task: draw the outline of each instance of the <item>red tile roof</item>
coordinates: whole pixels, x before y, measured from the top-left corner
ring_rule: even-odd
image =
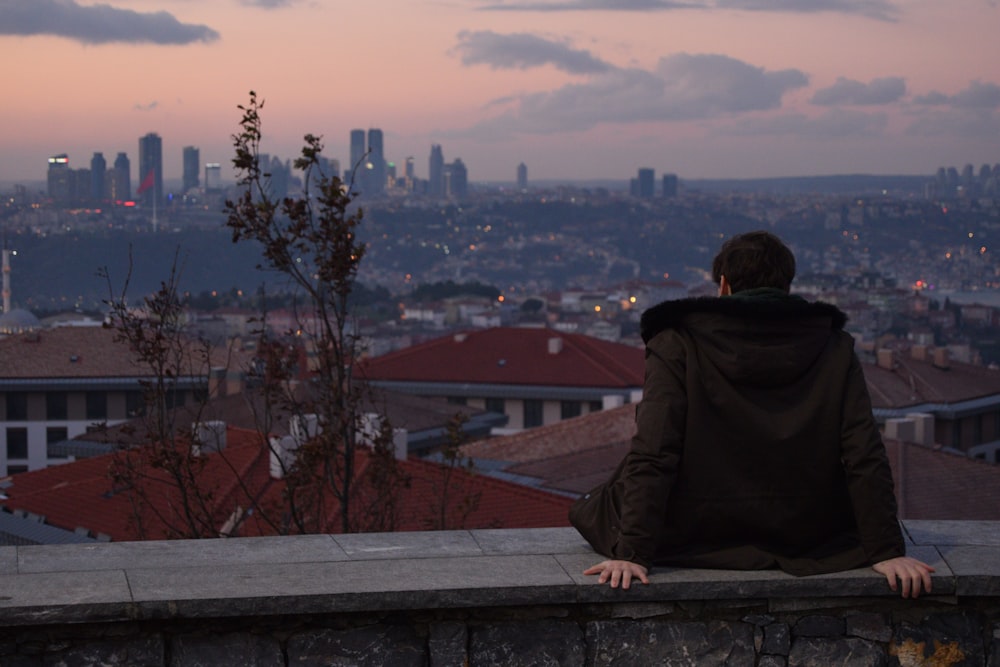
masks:
[[[160,473],[153,473],[147,483],[158,492],[150,494],[149,505],[140,509],[145,532],[139,531],[130,494],[124,489],[114,489],[109,474],[116,455],[107,455],[11,476],[12,485],[5,489],[8,498],[0,503],[9,510],[23,510],[46,517],[47,524],[70,530],[80,527],[109,536],[115,541],[186,536],[179,530],[170,531],[157,516],[176,520],[182,502],[177,488]],[[442,491],[446,488],[449,500],[445,523],[446,528],[536,527],[567,526],[570,498],[457,469],[448,476],[444,465],[418,460],[399,461],[410,483],[400,491],[397,530],[423,530],[441,527],[440,512]],[[198,484],[205,496],[210,498],[211,534],[221,528],[237,506],[246,509],[249,505],[246,490],[257,500],[257,509],[273,507],[285,491],[285,482],[270,478],[268,448],[261,446],[256,431],[227,428],[227,446],[223,454],[213,453],[204,457],[205,467],[197,473]],[[238,532],[244,535],[273,535],[278,531],[264,520],[257,510],[246,519]],[[327,532],[340,532],[338,504],[330,498],[322,509]],[[355,462],[360,477],[369,465],[369,455],[363,449]],[[371,489],[359,488],[358,493],[362,500]]]
[[[897,353],[893,369],[889,370],[874,364],[864,364],[863,368],[874,408],[899,408],[927,403],[952,403],[1000,394],[1000,370],[950,361],[947,368],[939,368],[929,361],[914,360],[906,355]]]
[[[896,495],[900,519],[933,519],[1000,520],[1000,466],[968,457],[960,453],[917,444],[886,441],[886,449],[896,482]]]
[[[372,380],[426,382],[626,388],[642,386],[644,369],[642,348],[608,342],[577,334],[568,334],[545,328],[498,327],[446,336],[368,360],[365,364],[365,376]],[[560,349],[550,352],[550,344]]]
[[[629,442],[635,431],[635,405],[627,405],[564,420],[550,425],[526,430],[512,435],[496,437],[466,445],[461,449],[467,457],[523,463],[550,459],[564,455],[571,457],[590,449]]]

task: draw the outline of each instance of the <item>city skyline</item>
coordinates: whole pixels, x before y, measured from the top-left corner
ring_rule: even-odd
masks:
[[[163,139],[164,178],[181,178],[183,146],[198,146],[202,162],[221,162],[226,180],[241,105],[252,88],[264,99],[264,151],[294,158],[305,133],[323,134],[327,157],[348,164],[350,129],[382,128],[386,160],[400,164],[415,155],[418,177],[426,179],[430,146],[443,145],[448,156],[461,156],[473,180],[515,181],[518,164],[529,166],[532,180],[628,179],[641,166],[687,178],[742,178],[853,173],[931,174],[939,166],[996,164],[1000,123],[1000,78],[994,70],[1000,47],[992,35],[1000,10],[989,0],[936,3],[925,0],[689,0],[454,0],[432,4],[390,0],[333,6],[289,0],[195,3],[180,0],[113,0],[111,5],[90,5],[74,0],[13,0],[0,7],[0,54],[15,66],[0,118],[0,181],[44,181],[48,156],[68,154],[74,169],[86,166],[94,153],[134,155],[136,138],[154,132]]]

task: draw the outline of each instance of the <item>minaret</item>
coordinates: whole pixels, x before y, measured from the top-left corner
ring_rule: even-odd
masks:
[[[10,313],[11,307],[10,270],[11,272],[10,261],[11,251],[5,247],[2,251],[2,288],[3,314]]]

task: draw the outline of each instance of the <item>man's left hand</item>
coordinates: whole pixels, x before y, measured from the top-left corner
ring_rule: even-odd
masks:
[[[633,579],[637,579],[645,584],[649,583],[647,575],[648,571],[646,567],[629,561],[619,560],[606,560],[583,571],[583,575],[599,575],[598,584],[610,583],[611,588],[618,588],[629,589]]]

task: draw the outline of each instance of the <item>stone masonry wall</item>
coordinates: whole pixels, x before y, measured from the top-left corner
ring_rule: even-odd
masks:
[[[198,621],[158,621],[0,628],[0,665],[12,667],[100,666],[165,667],[228,665],[271,667],[328,665],[442,667],[513,665],[596,666],[627,665],[802,667],[857,666],[947,667],[953,666],[1000,667],[1000,598],[944,602],[852,600],[848,605],[828,609],[829,600],[736,601],[596,604],[432,611],[387,612],[375,615],[334,614]]]

